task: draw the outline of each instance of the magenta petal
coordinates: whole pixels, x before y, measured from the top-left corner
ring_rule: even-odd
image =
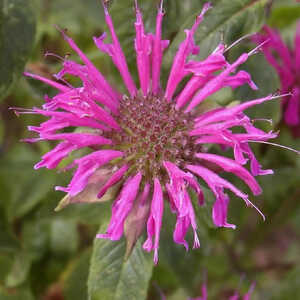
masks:
[[[42,158],[42,161],[38,163],[34,166],[34,169],[38,169],[42,167],[45,167],[49,169],[56,168],[59,163],[67,156],[73,151],[77,149],[77,146],[71,143],[67,142],[61,142],[61,143],[57,145],[54,149],[45,154]]]
[[[217,194],[216,200],[213,206],[212,217],[215,225],[219,227],[228,227],[234,229],[236,228],[236,226],[232,224],[227,223],[227,213],[229,201],[229,197],[225,194],[223,193],[222,189],[218,189],[218,196]]]
[[[185,111],[185,112],[189,112],[209,96],[217,91],[224,86],[224,81],[228,80],[228,77],[231,72],[235,71],[236,68],[243,63],[248,59],[248,54],[244,53],[231,65],[230,65],[222,72],[214,78],[208,82],[192,100],[187,107]]]
[[[67,92],[71,89],[70,88],[66,86],[56,82],[44,77],[34,74],[28,72],[24,72],[24,75],[41,81],[61,91],[62,92]]]
[[[286,124],[293,126],[298,125],[300,122],[300,87],[294,89],[293,92],[292,96],[290,96],[286,104],[287,107],[284,113],[284,117]]]
[[[295,52],[295,68],[299,75],[300,65],[300,21],[298,21],[294,44],[295,44],[294,50]]]
[[[156,22],[156,32],[154,37],[153,38],[153,44],[152,65],[152,91],[154,95],[158,94],[160,90],[160,76],[162,60],[163,53],[164,49],[168,46],[169,42],[170,41],[164,40],[162,40],[162,22],[164,14],[162,10],[162,8],[160,8],[157,15]]]
[[[217,155],[205,153],[198,153],[197,152],[196,157],[212,162],[218,165],[226,171],[229,172],[233,173],[237,176],[241,178],[250,188],[252,190],[253,194],[257,195],[261,193],[262,191],[259,185],[253,176],[244,168],[240,166],[241,165],[235,162],[235,161],[225,157]]]
[[[114,63],[117,67],[131,96],[133,98],[136,94],[137,90],[134,82],[128,69],[128,67],[125,56],[122,50],[120,43],[116,34],[115,31],[112,20],[109,14],[107,9],[106,8],[104,9],[105,15],[105,19],[110,31],[112,39],[112,44],[110,44],[108,54],[111,56]],[[102,50],[108,49],[108,48],[102,47],[101,44],[103,40],[100,36],[100,40],[95,38],[95,42],[101,51]]]
[[[92,78],[95,83],[99,88],[99,89],[103,89],[106,94],[106,95],[110,97],[111,101],[115,101],[117,102],[120,96],[110,85],[108,82],[101,73],[90,61],[86,56],[79,48],[73,40],[69,37],[62,30],[62,33],[65,39],[69,44],[72,49],[76,52],[87,67],[89,74],[90,78]]]
[[[141,173],[137,173],[133,178],[131,178],[125,183],[121,192],[117,199],[115,201],[112,208],[112,214],[111,219],[109,225],[105,234],[97,234],[96,238],[104,238],[112,240],[119,240],[123,234],[124,228],[124,223],[126,218],[132,209],[133,203],[137,195],[142,177]]]
[[[105,194],[107,190],[121,180],[123,176],[126,172],[128,169],[128,165],[125,165],[122,167],[113,174],[107,182],[103,185],[98,194],[97,197],[100,198]]]
[[[135,24],[136,32],[135,47],[137,58],[137,65],[138,69],[141,88],[145,97],[148,94],[150,86],[150,60],[152,49],[152,40],[150,35],[145,34],[144,26],[141,13],[138,7],[136,9],[136,20]]]
[[[173,236],[174,241],[178,244],[182,244],[185,248],[187,252],[188,250],[188,244],[184,238],[190,226],[190,220],[187,216],[181,217],[177,216],[177,219]]]
[[[160,233],[162,222],[163,211],[164,207],[162,189],[159,181],[156,177],[154,180],[154,188],[150,214],[147,224],[147,231],[148,237],[143,246],[144,250],[149,251],[154,250],[154,263],[157,264],[158,260],[158,253]],[[153,241],[153,236],[154,238],[154,244]]]
[[[207,10],[211,7],[209,3],[205,3],[201,12],[197,17],[195,22],[193,26],[190,30],[185,30],[186,35],[186,39],[181,43],[177,52],[174,58],[172,66],[168,80],[165,94],[165,98],[170,102],[177,86],[186,74],[184,71],[184,69],[187,57],[191,54],[197,54],[199,48],[195,46],[194,39],[194,35],[199,25],[203,21],[203,17]]]
[[[112,160],[123,155],[123,152],[112,150],[100,150],[92,153],[74,161],[78,166],[78,167],[70,183],[66,189],[70,196],[74,196],[80,192],[84,189],[87,183],[89,178],[98,168]]]

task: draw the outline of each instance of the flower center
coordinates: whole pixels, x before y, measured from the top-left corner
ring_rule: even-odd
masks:
[[[109,137],[113,142],[116,148],[125,152],[125,158],[133,171],[141,171],[146,180],[149,180],[157,177],[163,180],[166,174],[162,165],[163,161],[170,161],[176,163],[177,166],[181,167],[186,163],[190,163],[194,160],[194,156],[196,149],[194,138],[189,136],[188,132],[193,128],[193,120],[191,115],[176,110],[174,104],[168,103],[165,99],[151,95],[145,97],[138,95],[131,99],[126,96],[124,96],[120,104],[120,113],[117,118],[117,122],[123,130],[120,132],[110,132]]]

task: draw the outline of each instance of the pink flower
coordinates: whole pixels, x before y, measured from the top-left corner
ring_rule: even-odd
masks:
[[[292,131],[296,137],[300,137],[300,21],[298,24],[294,42],[294,49],[289,49],[287,45],[282,40],[278,31],[267,26],[264,27],[264,33],[258,34],[254,37],[254,41],[260,43],[264,40],[269,40],[261,47],[264,54],[269,63],[274,67],[278,74],[281,84],[281,92],[284,93],[291,92],[291,95],[283,100],[283,118],[286,124],[292,128]]]
[[[243,296],[239,295],[239,292],[237,291],[235,291],[234,295],[230,296],[228,300],[240,300],[238,299],[245,300],[250,300],[251,294],[252,294],[255,287],[255,283],[252,283],[250,287],[248,292]],[[189,300],[206,300],[208,299],[207,292],[207,288],[205,283],[204,283],[201,288],[202,292],[202,296],[194,298],[189,298]]]
[[[251,299],[251,295],[253,292],[255,287],[255,283],[253,282],[250,287],[248,291],[244,296],[240,296],[238,291],[235,291],[233,295],[228,298],[228,300],[240,300],[238,299],[245,300],[249,300]],[[207,300],[208,298],[207,286],[206,283],[203,283],[201,287],[201,296],[194,298],[188,298],[188,300]],[[160,294],[161,296],[161,300],[166,300],[166,297],[164,293],[159,289]]]
[[[174,241],[189,248],[185,236],[190,227],[194,233],[194,249],[200,246],[197,234],[197,225],[194,209],[195,205],[204,205],[204,199],[199,180],[211,189],[216,198],[212,213],[214,224],[218,227],[236,228],[226,220],[229,200],[226,190],[230,191],[242,199],[246,205],[256,208],[249,200],[247,195],[217,173],[216,168],[236,175],[248,186],[255,196],[262,192],[254,176],[271,174],[273,170],[263,170],[249,146],[249,142],[263,142],[275,137],[276,133],[263,131],[255,127],[253,121],[244,113],[248,108],[275,99],[272,95],[231,107],[222,107],[207,111],[200,111],[198,106],[211,95],[225,86],[235,88],[246,83],[253,89],[257,88],[248,73],[236,70],[256,50],[243,54],[233,63],[227,62],[224,56],[225,45],[221,44],[203,61],[196,61],[191,56],[200,52],[194,41],[194,35],[210,5],[206,3],[191,29],[185,31],[186,37],[179,47],[174,59],[165,90],[161,85],[160,76],[163,53],[169,42],[162,39],[162,22],[164,14],[161,6],[158,11],[155,34],[150,34],[145,32],[141,10],[136,6],[136,31],[135,46],[140,86],[139,91],[130,73],[110,16],[108,10],[104,5],[106,23],[109,28],[112,40],[110,44],[105,43],[106,34],[94,38],[97,47],[111,57],[122,78],[129,94],[124,96],[112,86],[79,48],[72,39],[62,32],[65,39],[70,46],[79,56],[83,64],[76,63],[68,58],[64,59],[62,71],[55,75],[58,82],[28,73],[26,75],[42,81],[59,91],[53,98],[46,97],[44,107],[21,111],[45,116],[49,119],[38,126],[32,126],[28,129],[37,133],[40,137],[26,140],[30,142],[59,140],[58,146],[43,156],[35,168],[55,168],[74,151],[82,149],[90,150],[88,154],[74,160],[66,169],[77,167],[71,181],[67,187],[56,188],[67,193],[64,204],[84,201],[83,192],[92,189],[92,202],[98,194],[99,201],[112,189],[117,188],[118,194],[112,206],[112,216],[106,232],[96,237],[117,240],[124,234],[133,244],[146,226],[148,237],[143,247],[147,251],[154,251],[154,260],[157,264],[160,233],[164,207],[167,202],[176,217]],[[224,146],[233,150],[232,158],[224,157],[222,151],[217,154],[209,153],[205,144]],[[82,86],[74,87],[64,79],[65,73],[79,78],[82,82]],[[191,76],[182,90],[178,92],[178,85],[187,74]],[[190,198],[190,189],[197,195],[197,203]],[[82,127],[80,131],[70,132],[70,128]],[[250,171],[245,167],[249,161]],[[237,127],[243,130],[234,131]]]

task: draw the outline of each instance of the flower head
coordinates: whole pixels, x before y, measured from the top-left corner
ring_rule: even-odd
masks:
[[[278,74],[281,84],[281,92],[284,93],[291,92],[291,95],[283,100],[283,117],[286,124],[291,127],[295,136],[300,137],[300,21],[298,24],[294,42],[294,49],[289,49],[287,45],[282,40],[278,31],[267,26],[264,27],[264,32],[255,36],[253,40],[260,44],[264,40],[269,40],[261,47],[264,54],[269,63],[274,67]]]
[[[174,59],[165,89],[161,85],[160,76],[163,53],[170,42],[162,39],[162,24],[164,13],[161,6],[158,11],[156,23],[156,33],[146,34],[140,9],[136,6],[136,29],[135,46],[140,86],[139,91],[130,73],[109,12],[104,5],[105,19],[110,31],[112,43],[105,43],[106,34],[94,38],[96,46],[102,51],[108,54],[119,71],[128,91],[128,95],[123,95],[112,86],[79,48],[72,39],[62,32],[63,36],[70,46],[79,56],[83,64],[79,64],[65,57],[62,70],[54,76],[60,81],[55,81],[28,73],[26,75],[42,81],[57,89],[58,93],[52,98],[46,97],[46,102],[42,108],[34,108],[23,112],[43,115],[49,119],[37,127],[32,126],[28,129],[37,133],[40,137],[26,141],[55,140],[60,141],[56,147],[42,157],[42,161],[35,165],[36,169],[43,167],[53,169],[72,152],[83,148],[90,149],[90,153],[74,160],[67,168],[76,168],[72,179],[68,186],[55,188],[67,193],[66,203],[85,201],[83,196],[89,190],[101,200],[110,189],[117,186],[119,192],[112,205],[112,216],[106,232],[96,237],[117,240],[124,234],[133,244],[146,226],[148,236],[143,246],[146,251],[154,251],[154,262],[158,260],[159,237],[162,224],[164,206],[168,203],[177,220],[174,232],[174,241],[189,248],[185,236],[191,226],[194,233],[194,248],[201,246],[197,234],[197,224],[194,209],[194,205],[203,205],[204,199],[199,180],[207,184],[216,197],[212,213],[214,224],[219,227],[236,228],[226,220],[229,200],[226,190],[230,191],[242,199],[247,206],[256,207],[248,200],[248,195],[220,176],[220,170],[232,173],[244,181],[255,195],[261,194],[261,189],[254,176],[271,174],[273,170],[263,170],[249,146],[249,142],[261,142],[276,137],[276,133],[263,131],[255,127],[253,121],[243,113],[248,108],[273,99],[272,95],[230,107],[225,107],[204,111],[198,110],[198,105],[211,95],[224,87],[235,88],[246,83],[253,89],[257,88],[246,71],[237,71],[238,67],[248,59],[251,53],[244,53],[233,63],[227,62],[224,55],[225,47],[222,43],[203,61],[192,60],[191,56],[199,52],[199,48],[194,41],[194,34],[211,5],[206,3],[191,29],[185,31],[186,37],[179,47]],[[233,149],[233,158],[227,158],[220,154],[209,153],[206,143]],[[64,79],[64,74],[70,74],[82,80],[82,87],[74,87]],[[183,89],[178,92],[178,85],[188,74],[190,77]],[[198,198],[197,203],[192,203],[189,190],[194,190]],[[71,132],[70,128],[81,127],[81,131]],[[249,162],[250,172],[244,167]],[[242,128],[242,131],[233,131],[234,128]]]

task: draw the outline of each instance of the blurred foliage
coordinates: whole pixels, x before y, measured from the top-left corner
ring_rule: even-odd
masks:
[[[0,37],[0,100],[6,97],[11,90],[17,79],[19,78],[30,53],[34,39],[35,29],[35,17],[31,1],[27,0],[0,0],[0,24],[1,28]]]
[[[20,79],[25,62],[32,51],[26,66],[27,70],[49,77],[60,69],[60,61],[53,57],[43,58],[46,51],[64,56],[71,51],[52,24],[65,28],[82,49],[115,85],[120,86],[120,76],[107,56],[97,50],[91,38],[107,30],[99,0],[0,0],[0,89],[1,95],[0,116],[0,300],[64,299],[68,300],[129,299],[160,299],[161,291],[171,300],[179,300],[198,295],[206,273],[210,299],[222,299],[236,288],[246,293],[251,281],[257,281],[253,299],[296,299],[300,297],[299,283],[300,223],[300,160],[294,153],[266,145],[254,145],[255,152],[265,168],[273,168],[276,174],[259,178],[264,191],[263,195],[252,199],[263,210],[267,217],[266,223],[261,221],[254,210],[246,209],[243,202],[233,196],[230,205],[229,221],[238,226],[236,230],[215,229],[211,221],[211,207],[214,200],[210,192],[206,191],[206,205],[196,210],[201,248],[187,252],[184,248],[173,243],[172,234],[175,218],[166,208],[161,237],[159,266],[153,267],[152,256],[140,249],[145,237],[138,241],[129,259],[125,259],[125,241],[113,242],[102,240],[93,240],[97,231],[103,232],[110,214],[110,202],[72,205],[55,214],[54,209],[63,195],[54,191],[54,185],[67,185],[70,174],[44,170],[33,171],[33,166],[53,145],[47,143],[33,144],[20,143],[20,139],[32,136],[26,130],[27,125],[40,123],[41,117],[28,115],[17,118],[9,107],[19,106],[28,108],[41,105],[44,94],[52,95],[53,91],[41,83],[28,79]],[[295,25],[300,16],[300,4],[293,0],[278,1],[256,0],[213,0],[214,9],[209,11],[196,36],[196,41],[201,47],[200,58],[207,56],[223,38],[228,45],[243,35],[258,31],[265,22],[279,28],[287,42],[291,42],[295,32]],[[164,38],[172,41],[165,55],[163,78],[164,82],[178,45],[184,36],[183,29],[189,27],[205,1],[199,0],[165,0]],[[276,91],[279,87],[278,77],[261,54],[256,54],[242,67],[250,72],[260,89],[254,92],[245,86],[232,92],[226,89],[210,100],[224,105],[231,101],[255,98]],[[134,26],[133,0],[113,0],[110,9],[133,75],[137,78],[133,48]],[[300,141],[294,139],[281,121],[279,100],[249,110],[250,116],[274,118],[273,129],[281,130],[281,135],[275,142],[299,149]],[[154,31],[156,10],[160,1],[152,0],[140,0],[147,30]],[[228,52],[229,61],[254,47],[249,40],[245,40]],[[239,284],[241,274],[246,274],[246,280]],[[273,126],[262,124],[263,129],[271,130]],[[193,238],[191,233],[188,238],[191,246]]]

